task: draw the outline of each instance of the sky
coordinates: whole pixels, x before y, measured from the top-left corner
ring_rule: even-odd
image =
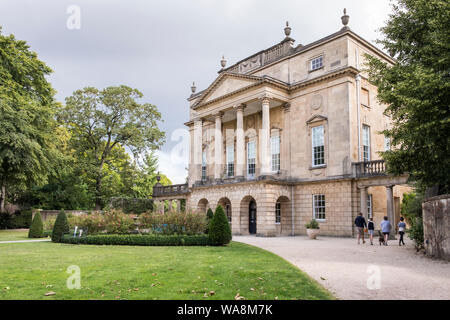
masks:
[[[3,34],[14,34],[18,39],[27,41],[33,51],[55,72],[48,78],[57,92],[56,98],[61,102],[75,90],[90,86],[101,88],[124,84],[140,90],[144,95],[143,101],[157,106],[164,120],[159,127],[166,132],[167,142],[157,153],[159,160],[159,170],[175,183],[184,183],[187,175],[188,150],[187,145],[187,128],[182,124],[189,120],[189,105],[187,99],[191,93],[191,85],[194,80],[198,91],[207,88],[217,76],[223,54],[228,62],[227,66],[281,41],[285,37],[283,29],[287,20],[292,28],[291,37],[296,40],[295,45],[301,44],[305,45],[337,31],[342,27],[340,18],[344,7],[350,17],[349,28],[370,42],[382,37],[378,30],[383,25],[390,12],[389,0],[319,0],[313,1],[295,0],[166,0],[162,1],[144,0],[0,0],[0,24]]]

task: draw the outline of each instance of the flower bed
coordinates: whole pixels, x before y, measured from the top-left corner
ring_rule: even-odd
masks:
[[[71,235],[64,235],[61,239],[61,243],[76,244],[107,245],[122,245],[145,246],[203,246],[210,245],[210,240],[208,235],[151,235],[129,234],[125,235],[113,234],[108,235],[91,235],[79,237],[74,237]]]

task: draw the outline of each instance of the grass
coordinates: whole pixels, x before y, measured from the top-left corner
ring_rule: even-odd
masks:
[[[6,241],[25,240],[30,240],[28,237],[28,229],[16,229],[12,230],[0,230],[0,241]]]
[[[201,300],[214,299],[233,299],[237,294],[248,299],[333,299],[332,295],[311,278],[297,268],[281,258],[267,251],[244,244],[233,242],[228,247],[149,247],[115,246],[72,245],[47,242],[0,244],[0,299],[149,299],[197,299]],[[67,289],[66,282],[68,277],[67,268],[72,265],[80,266],[81,273],[81,289]],[[49,291],[56,292],[54,296],[44,296]]]

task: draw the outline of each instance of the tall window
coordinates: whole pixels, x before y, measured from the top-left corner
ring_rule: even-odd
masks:
[[[386,136],[384,138],[384,147],[385,151],[389,151],[391,149],[390,142],[390,138]]]
[[[369,91],[366,89],[362,88],[361,91],[361,105],[368,107],[369,107]]]
[[[232,215],[231,210],[231,206],[230,204],[226,204],[225,207],[227,218],[230,225],[231,225]]]
[[[368,213],[368,218],[372,218],[373,217],[372,212],[372,195],[368,195],[367,200],[367,211],[368,209],[367,215]]]
[[[228,145],[226,149],[227,168],[227,176],[229,177],[233,177],[234,175],[234,145]]]
[[[202,155],[202,160],[201,173],[201,177],[202,181],[205,181],[206,179],[207,164],[206,159],[206,150],[203,150]]]
[[[281,223],[281,203],[279,202],[277,202],[275,208],[275,222],[277,223]]]
[[[280,170],[280,137],[278,134],[271,137],[271,166],[272,172],[279,172]]]
[[[370,127],[366,125],[363,125],[363,161],[365,162],[370,161]]]
[[[248,176],[253,177],[254,177],[256,170],[256,142],[252,141],[247,143],[247,172]]]
[[[322,55],[318,57],[311,60],[311,65],[310,69],[311,71],[319,69],[323,67],[323,57]]]
[[[324,127],[322,124],[321,126],[317,126],[312,128],[312,165],[315,166],[319,166],[325,164],[324,157]]]
[[[314,219],[319,220],[324,220],[325,218],[325,195],[313,195],[313,209]]]

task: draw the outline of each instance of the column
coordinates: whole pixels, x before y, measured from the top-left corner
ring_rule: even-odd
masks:
[[[270,154],[269,150],[270,128],[270,109],[269,104],[270,100],[266,95],[262,99],[262,127],[260,131],[260,149],[261,171],[261,175],[269,175],[271,171],[270,168]]]
[[[367,214],[368,209],[367,206],[367,190],[368,188],[364,186],[360,187],[360,208],[362,209],[360,209],[363,215],[366,219],[366,222],[368,217]]]
[[[291,121],[290,112],[290,103],[285,103],[282,107],[283,109],[284,127],[282,131],[282,138],[280,146],[281,150],[281,170],[285,172],[286,177],[291,176],[291,141],[290,136],[291,132],[290,127],[290,119]]]
[[[222,112],[219,112],[215,114],[215,176],[214,174],[215,179],[219,179],[222,178],[223,168],[222,164],[223,164],[222,160],[223,156],[222,145],[223,144],[222,139]]]
[[[237,124],[236,133],[236,177],[243,177],[245,168],[245,138],[244,133],[243,116],[243,112],[246,104],[241,104],[236,107]]]
[[[391,232],[389,238],[391,240],[396,239],[395,236],[396,229],[394,211],[393,191],[393,185],[389,186],[386,186],[387,209],[387,215],[392,227]]]
[[[181,211],[181,200],[179,199],[176,200],[177,212],[180,213]]]
[[[201,180],[201,176],[202,154],[202,135],[203,137],[202,129],[203,123],[202,119],[196,119],[194,122],[194,147],[193,145],[194,151],[194,157],[195,177],[195,181],[199,181]]]

